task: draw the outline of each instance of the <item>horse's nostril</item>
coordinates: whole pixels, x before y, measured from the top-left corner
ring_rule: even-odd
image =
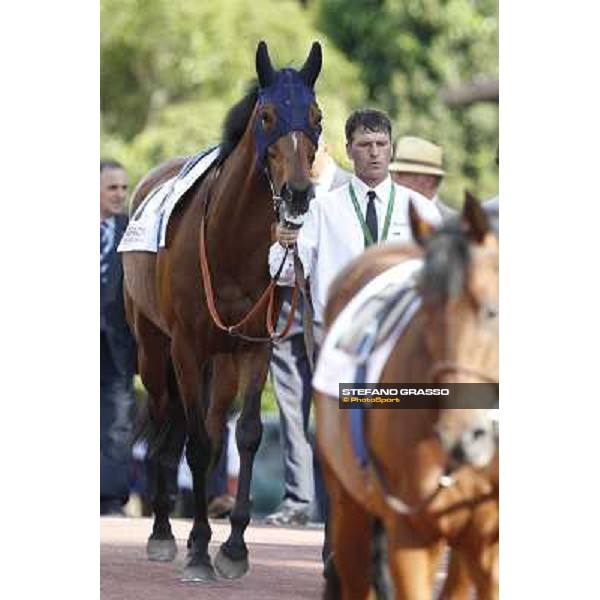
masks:
[[[487,435],[487,431],[483,428],[479,427],[481,428],[476,428],[472,433],[473,438],[474,440],[478,440],[486,436]]]
[[[458,443],[452,449],[450,453],[451,459],[457,464],[463,464],[466,460],[466,456],[465,451],[462,444]]]
[[[483,310],[484,318],[488,320],[495,319],[498,315],[498,307],[489,305],[486,305]]]

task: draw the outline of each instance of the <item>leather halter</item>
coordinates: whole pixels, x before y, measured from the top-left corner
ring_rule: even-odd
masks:
[[[386,505],[398,514],[405,516],[411,516],[417,514],[425,509],[438,495],[443,489],[451,487],[456,481],[451,471],[446,472],[438,478],[435,488],[422,500],[416,504],[412,505],[408,504],[398,497],[391,494],[379,469],[375,461],[371,458],[369,464],[371,472]]]
[[[400,515],[411,516],[423,511],[437,496],[442,490],[455,484],[455,479],[453,475],[453,470],[447,470],[438,478],[435,488],[420,502],[414,505],[409,505],[400,498],[390,493],[379,467],[369,451],[368,444],[364,443],[367,456],[366,468],[368,468],[380,491],[387,506]],[[498,383],[498,375],[488,373],[482,370],[463,366],[453,361],[438,361],[431,368],[429,378],[435,382],[437,377],[442,373],[447,372],[464,373],[470,376],[474,376],[489,383]]]
[[[499,383],[499,378],[497,373],[489,372],[476,368],[462,365],[454,361],[446,360],[442,360],[434,363],[429,372],[429,379],[434,382],[438,382],[438,377],[444,373],[461,373],[478,379],[484,382],[496,384]]]

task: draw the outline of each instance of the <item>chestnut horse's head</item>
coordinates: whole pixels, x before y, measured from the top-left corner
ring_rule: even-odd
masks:
[[[411,226],[415,240],[424,247],[425,259],[420,285],[424,311],[428,314],[425,344],[432,364],[428,379],[433,383],[461,383],[466,395],[474,393],[497,393],[499,347],[499,252],[498,239],[490,227],[487,215],[477,200],[467,193],[460,221],[451,222],[434,232],[430,226],[422,220],[411,205],[410,212]],[[455,463],[467,463],[479,466],[487,465],[495,450],[495,438],[492,424],[486,410],[474,408],[465,409],[455,403],[450,407],[442,407],[437,427],[440,441]],[[469,398],[469,404],[473,406],[473,398]],[[476,386],[468,384],[489,384]]]
[[[308,209],[310,185],[310,168],[313,162],[321,130],[322,115],[315,98],[314,85],[322,67],[322,55],[320,43],[315,42],[304,65],[299,71],[289,68],[275,70],[272,65],[265,42],[259,42],[256,55],[256,67],[259,83],[255,125],[255,136],[258,160],[266,172],[272,187],[273,195],[279,206],[280,217],[292,225],[301,225],[302,216]]]

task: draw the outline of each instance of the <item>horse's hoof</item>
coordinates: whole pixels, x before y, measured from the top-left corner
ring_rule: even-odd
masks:
[[[225,554],[221,548],[219,550],[214,562],[215,563],[215,567],[219,576],[225,579],[233,579],[240,578],[248,572],[249,568],[249,562],[247,556],[241,559],[235,560],[232,559]]]
[[[192,583],[213,582],[218,580],[214,569],[210,561],[210,558],[202,560],[191,558],[185,567],[181,578],[181,582]]]
[[[147,548],[147,554],[148,560],[165,562],[172,561],[175,557],[177,553],[177,546],[174,538],[164,539],[156,539],[152,537],[148,539]]]

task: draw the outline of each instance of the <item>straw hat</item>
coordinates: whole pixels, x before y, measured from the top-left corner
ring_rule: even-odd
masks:
[[[426,140],[416,137],[406,136],[399,139],[396,144],[392,161],[389,166],[389,172],[419,173],[443,176],[445,172],[442,167],[442,158],[443,152],[441,147]]]

